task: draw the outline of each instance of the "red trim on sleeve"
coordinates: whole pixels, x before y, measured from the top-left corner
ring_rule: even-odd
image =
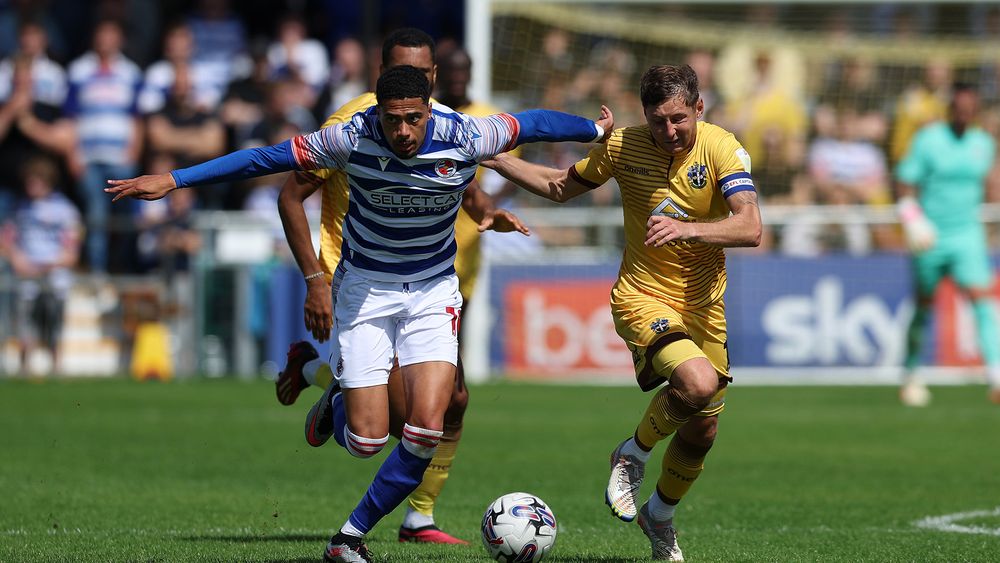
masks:
[[[316,168],[308,157],[308,152],[305,146],[305,137],[301,135],[293,138],[291,144],[293,157],[301,170]]]
[[[576,169],[576,165],[571,165],[568,170],[568,175],[573,179],[583,185],[589,189],[596,189],[601,185],[586,179],[582,177]]]
[[[512,133],[510,142],[505,146],[502,152],[506,152],[512,150],[516,147],[520,129],[520,125],[517,119],[512,115],[508,113],[497,114],[507,122],[510,128]]]

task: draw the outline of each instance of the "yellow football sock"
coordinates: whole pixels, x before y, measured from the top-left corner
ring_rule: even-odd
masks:
[[[659,390],[651,401],[642,419],[637,427],[635,435],[641,445],[650,448],[663,439],[672,434],[683,424],[690,420],[691,416],[700,411],[705,406],[694,404],[687,395],[671,386]]]
[[[685,495],[704,468],[704,461],[710,448],[691,443],[676,435],[670,442],[662,460],[661,475],[657,484],[657,490],[669,499],[679,500]]]
[[[316,385],[321,389],[325,390],[332,382],[334,378],[334,375],[330,366],[327,362],[323,362],[316,371],[315,377]]]
[[[445,427],[445,432],[428,467],[423,474],[423,480],[411,494],[408,499],[409,504],[412,509],[426,516],[432,516],[435,502],[442,490],[449,475],[450,469],[454,460],[461,431],[451,432]]]

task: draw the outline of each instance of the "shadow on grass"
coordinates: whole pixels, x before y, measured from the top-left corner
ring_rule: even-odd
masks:
[[[228,543],[253,543],[276,542],[321,542],[325,544],[329,539],[329,535],[323,534],[295,534],[273,535],[261,535],[243,534],[241,535],[195,535],[185,536],[180,539],[187,541],[210,541]]]
[[[610,555],[589,555],[584,557],[580,556],[568,556],[550,555],[545,558],[545,561],[550,562],[575,563],[634,563],[644,559],[637,559],[633,557],[626,558]]]

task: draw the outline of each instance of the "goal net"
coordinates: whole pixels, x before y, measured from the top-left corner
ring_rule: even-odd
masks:
[[[698,72],[708,120],[732,131],[752,155],[754,176],[768,224],[764,251],[756,254],[731,253],[727,309],[734,367],[821,381],[827,367],[830,380],[845,381],[849,372],[862,381],[895,381],[902,358],[903,336],[912,308],[909,272],[891,205],[891,171],[919,126],[944,116],[953,81],[976,83],[985,103],[981,124],[995,135],[1000,127],[1000,6],[985,3],[791,4],[620,2],[494,0],[470,3],[468,36],[475,65],[488,69],[485,93],[494,104],[509,110],[542,107],[595,116],[601,103],[613,108],[618,127],[644,122],[637,93],[639,77],[651,64],[688,63]],[[615,336],[606,310],[607,294],[621,250],[620,211],[618,190],[603,188],[558,208],[521,192],[510,203],[530,219],[546,252],[535,266],[524,266],[526,251],[491,261],[488,299],[495,314],[487,328],[491,369],[508,373],[566,375],[613,372],[629,378],[630,358]],[[941,295],[925,354],[928,365],[978,366],[972,318],[953,290]],[[569,166],[584,154],[586,146],[544,145],[525,147],[525,158],[559,167]]]

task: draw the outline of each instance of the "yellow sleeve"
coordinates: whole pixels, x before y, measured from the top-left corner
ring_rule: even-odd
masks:
[[[322,127],[325,128],[339,123],[343,123],[351,119],[351,117],[357,113],[362,112],[377,104],[374,93],[368,92],[353,99],[342,106],[334,113],[327,118]],[[324,181],[330,178],[334,171],[331,169],[317,169],[305,171],[305,173],[313,175]]]
[[[752,165],[750,155],[731,133],[725,132],[716,144],[713,156],[717,177],[721,179],[735,173],[742,172],[751,173]]]
[[[584,185],[591,188],[596,188],[602,185],[612,177],[614,172],[614,159],[611,146],[620,146],[621,136],[621,130],[616,130],[606,142],[593,148],[584,159],[579,161],[569,169],[570,176]]]

